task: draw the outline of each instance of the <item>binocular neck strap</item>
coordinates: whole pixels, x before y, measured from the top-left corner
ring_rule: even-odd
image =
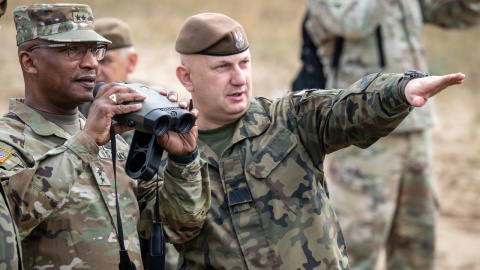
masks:
[[[121,215],[118,198],[117,184],[116,175],[116,141],[114,128],[112,122],[110,129],[110,134],[112,154],[112,160],[114,177],[115,197],[117,217],[117,227],[118,241],[120,245],[120,252],[119,250],[120,257],[119,270],[136,270],[135,266],[129,257],[124,245],[123,228],[121,219]]]
[[[149,269],[164,269],[165,265],[165,239],[163,233],[163,226],[161,222],[159,208],[159,197],[158,174],[157,172],[156,187],[156,195],[154,207],[154,219],[152,233],[149,239],[149,244],[148,259]],[[115,132],[112,123],[110,130],[110,134],[112,153],[112,160],[114,177],[115,187],[115,195],[117,218],[117,226],[120,249],[120,257],[119,270],[132,270],[136,269],[134,264],[130,259],[124,245],[123,230],[121,218],[121,214],[119,205],[117,188],[116,173],[116,143]],[[164,149],[161,149],[160,156],[161,157]]]

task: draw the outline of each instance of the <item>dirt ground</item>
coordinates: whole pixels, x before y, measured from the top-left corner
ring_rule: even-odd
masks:
[[[440,74],[461,71],[468,75],[464,85],[456,87],[434,98],[437,117],[437,122],[433,131],[434,143],[435,173],[437,180],[440,209],[440,218],[438,236],[438,270],[480,270],[480,258],[478,244],[480,240],[480,204],[478,198],[480,194],[480,142],[480,112],[478,87],[480,83],[478,47],[477,38],[480,34],[480,29],[465,32],[455,31],[446,32],[435,28],[426,28],[426,40],[431,74]],[[158,5],[153,1],[143,0],[144,6],[136,8],[135,15],[131,13],[130,1],[102,1],[84,0],[96,11],[95,16],[113,16],[109,10],[110,6],[116,5],[115,16],[121,16],[134,25],[136,42],[136,47],[140,54],[139,66],[130,81],[148,82],[179,92],[181,97],[189,97],[177,81],[174,71],[179,59],[172,46],[178,29],[170,25],[179,26],[188,15],[200,12],[211,11],[222,12],[237,19],[243,23],[252,45],[251,49],[253,60],[255,94],[275,98],[285,94],[300,65],[298,59],[300,40],[299,27],[305,5],[289,0],[278,0],[278,5],[272,6],[262,1],[239,1],[225,2],[216,0],[206,2],[167,0],[162,1],[163,5]],[[11,16],[7,15],[1,20],[0,42],[0,114],[6,113],[8,106],[8,97],[23,97],[23,81],[16,58],[15,32],[11,22]],[[36,1],[17,0],[10,2],[9,13],[14,6]]]

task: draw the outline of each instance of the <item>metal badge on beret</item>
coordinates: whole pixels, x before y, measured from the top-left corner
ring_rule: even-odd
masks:
[[[243,47],[245,43],[243,36],[240,30],[236,29],[233,33],[234,34],[235,42],[235,47],[237,50],[241,50]]]

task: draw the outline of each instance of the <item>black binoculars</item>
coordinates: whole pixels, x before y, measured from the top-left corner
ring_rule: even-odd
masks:
[[[135,179],[140,179],[149,180],[156,174],[160,166],[163,150],[156,142],[156,137],[162,135],[168,131],[180,133],[186,133],[194,126],[196,119],[188,110],[181,108],[177,103],[169,101],[167,97],[160,94],[156,91],[140,83],[136,83],[116,82],[119,83],[125,83],[125,86],[142,92],[148,96],[144,101],[137,102],[137,101],[126,103],[127,104],[142,103],[142,109],[138,111],[126,114],[118,115],[112,117],[116,122],[127,125],[135,129],[125,168],[126,174]],[[107,83],[100,82],[95,85],[93,92],[94,96],[96,96],[98,89]]]

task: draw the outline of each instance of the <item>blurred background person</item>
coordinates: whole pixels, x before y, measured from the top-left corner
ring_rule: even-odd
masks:
[[[128,76],[135,71],[136,66],[137,66],[138,54],[133,45],[131,31],[129,25],[124,21],[120,19],[111,17],[103,17],[95,20],[95,31],[112,42],[107,48],[104,59],[99,62],[99,67],[96,82],[104,82],[108,83],[118,81],[128,82]],[[79,109],[85,117],[87,117],[91,102],[87,102],[78,107]],[[132,130],[121,134],[121,135],[129,145],[133,137],[134,131]]]
[[[101,60],[97,78],[97,82],[106,82],[123,81],[127,82],[129,74],[133,73],[137,65],[138,53],[133,45],[131,31],[129,25],[121,19],[109,17],[100,18],[95,21],[95,31],[96,31],[106,38],[111,40],[113,42],[108,47],[105,57]]]
[[[329,186],[332,202],[344,232],[352,269],[374,269],[381,248],[386,247],[388,269],[435,269],[435,241],[438,206],[434,181],[432,177],[432,141],[430,130],[434,123],[433,109],[430,103],[423,107],[415,109],[389,136],[382,138],[366,150],[352,146],[327,156],[327,173],[330,179]],[[480,12],[479,0],[426,1],[422,0],[356,0],[350,1],[328,0],[308,0],[308,18],[305,22],[306,32],[315,45],[326,77],[326,88],[345,88],[365,75],[382,70],[386,72],[401,72],[408,69],[427,70],[427,63],[424,49],[422,29],[424,23],[432,23],[444,28],[463,28],[477,24]]]
[[[104,58],[99,61],[99,67],[96,82],[112,82],[119,81],[130,82],[128,78],[130,74],[134,72],[137,65],[138,53],[133,45],[132,39],[131,29],[128,23],[118,18],[110,17],[104,17],[95,20],[95,31],[105,38],[112,42],[108,47]],[[166,243],[167,252],[165,269],[176,269],[178,257],[178,253],[172,244]],[[120,134],[130,146],[133,137],[134,130]],[[87,117],[91,102],[80,105],[79,110]]]

